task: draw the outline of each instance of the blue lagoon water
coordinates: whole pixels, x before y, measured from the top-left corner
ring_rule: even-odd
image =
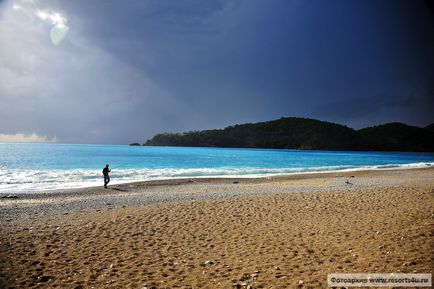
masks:
[[[353,170],[368,168],[376,168],[422,167],[434,165],[434,154],[418,153],[358,152],[314,151],[258,149],[202,148],[168,147],[134,147],[123,145],[82,145],[60,144],[0,144],[0,192],[23,192],[81,187],[102,185],[102,169],[106,164],[110,164],[112,184],[136,181],[174,178],[197,177],[253,177],[293,173],[322,171]]]

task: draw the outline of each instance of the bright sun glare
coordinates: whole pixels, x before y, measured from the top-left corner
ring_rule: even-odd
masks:
[[[38,1],[22,1],[16,0],[12,7],[15,11],[19,11],[31,16],[32,17],[36,16],[38,18],[42,20],[50,22],[53,25],[50,31],[50,38],[51,42],[55,45],[59,45],[66,36],[70,28],[67,25],[67,20],[66,16],[57,11],[41,9],[37,7],[39,3]]]

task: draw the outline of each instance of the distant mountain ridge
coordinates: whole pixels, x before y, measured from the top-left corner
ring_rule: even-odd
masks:
[[[211,147],[258,148],[300,149],[323,150],[407,151],[434,152],[434,124],[430,125],[425,128],[411,126],[401,123],[391,123],[355,130],[346,126],[329,122],[306,118],[287,117],[264,122],[240,124],[220,129],[174,133],[159,133],[142,145],[151,146],[176,146]]]
[[[434,132],[434,123],[432,124],[431,124],[425,127],[425,129],[429,130],[433,132]]]

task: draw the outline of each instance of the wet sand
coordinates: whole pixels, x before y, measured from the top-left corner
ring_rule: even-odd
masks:
[[[261,179],[210,179],[178,180],[136,183],[114,186],[107,190],[95,188],[25,195],[0,199],[0,288],[263,288],[327,288],[327,273],[381,273],[406,272],[429,273],[434,271],[434,168],[420,169],[296,175]]]

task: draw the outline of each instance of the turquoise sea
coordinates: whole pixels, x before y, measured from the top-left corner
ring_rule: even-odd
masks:
[[[25,192],[94,186],[101,186],[103,182],[101,171],[105,164],[109,164],[112,170],[111,176],[113,184],[137,181],[175,178],[198,177],[254,177],[306,172],[346,170],[356,170],[368,168],[376,169],[410,167],[422,167],[434,165],[434,154],[420,153],[360,152],[313,151],[261,149],[201,148],[169,147],[135,147],[123,145],[89,145],[55,144],[0,144],[0,193],[7,192]]]

